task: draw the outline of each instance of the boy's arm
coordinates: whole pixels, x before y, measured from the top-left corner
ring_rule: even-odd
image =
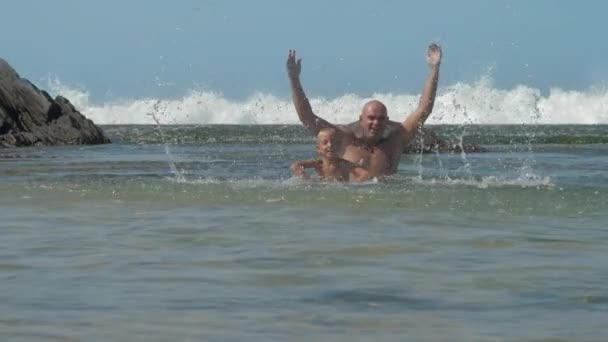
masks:
[[[306,168],[314,168],[318,173],[320,169],[320,160],[314,159],[310,159],[312,160],[303,160],[297,161],[292,164],[290,168],[293,174],[297,176],[301,177],[304,179],[310,179],[310,177],[305,171]]]

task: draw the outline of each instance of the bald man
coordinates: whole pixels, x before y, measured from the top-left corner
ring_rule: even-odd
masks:
[[[396,173],[401,156],[405,148],[412,140],[432,111],[436,94],[442,53],[439,45],[433,43],[428,47],[426,60],[430,70],[424,86],[419,104],[416,110],[412,113],[401,123],[389,120],[387,108],[384,104],[376,100],[369,101],[364,105],[358,121],[352,123],[346,126],[337,126],[321,118],[314,113],[300,82],[301,59],[296,59],[296,52],[290,49],[287,61],[287,69],[292,92],[292,98],[299,118],[303,125],[316,135],[322,128],[333,128],[341,132],[342,144],[341,157],[366,169],[371,177],[379,177]]]

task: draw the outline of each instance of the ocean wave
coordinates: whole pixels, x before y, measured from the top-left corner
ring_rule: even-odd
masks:
[[[605,86],[592,88],[583,91],[552,88],[546,96],[538,89],[523,84],[510,89],[495,88],[490,77],[483,77],[473,84],[459,83],[439,88],[433,114],[426,123],[433,124],[608,124],[608,90]],[[60,80],[52,79],[47,83],[51,94],[65,96],[86,116],[99,124],[155,124],[154,115],[161,124],[299,124],[291,99],[260,92],[242,100],[232,100],[215,91],[192,89],[179,98],[141,98],[117,100],[94,104],[88,90],[63,84]],[[333,123],[347,123],[356,120],[363,104],[370,99],[379,99],[387,105],[391,119],[400,120],[416,108],[420,94],[405,94],[377,93],[370,97],[348,94],[333,98],[311,98],[311,104],[316,113]]]

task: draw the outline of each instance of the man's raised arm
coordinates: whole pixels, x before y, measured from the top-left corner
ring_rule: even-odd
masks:
[[[429,74],[425,83],[418,107],[414,112],[409,115],[403,123],[403,125],[406,130],[407,134],[412,136],[416,134],[416,132],[423,124],[431,113],[433,108],[437,90],[439,71],[441,61],[442,53],[440,46],[432,42],[428,47],[426,59],[430,69]]]
[[[292,93],[292,99],[299,118],[303,125],[316,135],[322,128],[335,128],[334,125],[315,115],[302,87],[299,76],[301,71],[301,59],[296,60],[296,54],[295,50],[289,50],[289,53],[287,61],[287,70]]]

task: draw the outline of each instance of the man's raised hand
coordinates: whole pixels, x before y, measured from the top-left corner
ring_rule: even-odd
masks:
[[[427,50],[427,54],[426,58],[427,64],[431,67],[439,66],[441,62],[442,54],[441,48],[438,44],[434,43],[431,43],[428,48]]]
[[[288,75],[291,78],[298,78],[300,74],[301,70],[301,59],[296,59],[296,51],[294,50],[289,50],[288,58],[286,63]]]

